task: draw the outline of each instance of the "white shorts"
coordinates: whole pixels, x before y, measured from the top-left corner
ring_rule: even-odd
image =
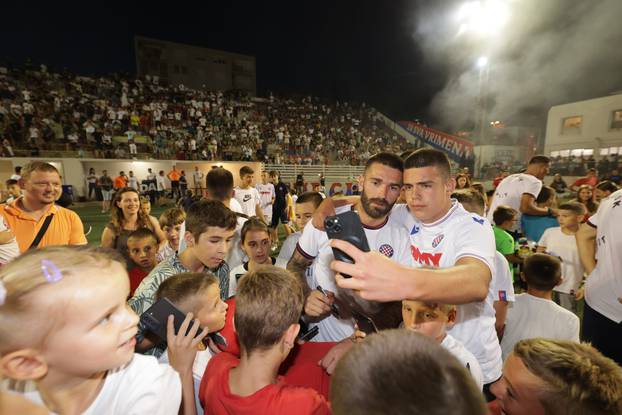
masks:
[[[103,201],[111,201],[113,192],[112,190],[103,190],[103,189],[101,190]]]

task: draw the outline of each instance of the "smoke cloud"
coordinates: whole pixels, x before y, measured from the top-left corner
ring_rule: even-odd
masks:
[[[479,82],[480,70],[474,65],[479,56],[488,56],[489,70],[485,91],[488,113],[487,121],[498,119],[516,125],[533,125],[545,120],[549,107],[553,105],[601,96],[622,90],[622,43],[622,0],[571,1],[567,0],[506,0],[510,11],[509,19],[497,34],[486,37],[466,33],[458,36],[458,26],[455,15],[463,2],[432,2],[421,0],[416,3],[414,40],[423,52],[429,69],[448,67],[449,78],[443,89],[434,96],[428,112],[431,120],[443,127],[452,130],[472,126],[478,110]]]

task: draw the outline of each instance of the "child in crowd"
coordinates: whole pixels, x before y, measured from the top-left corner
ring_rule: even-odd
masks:
[[[298,231],[289,235],[283,243],[277,259],[278,262],[287,263],[291,257],[302,234],[302,231],[307,223],[311,220],[315,211],[323,200],[322,195],[318,192],[305,192],[297,198],[295,210],[295,221]]]
[[[129,271],[130,289],[130,297],[133,296],[135,291],[143,280],[153,269],[158,263],[156,257],[158,249],[158,244],[156,235],[150,230],[146,228],[140,228],[129,234],[127,242],[129,256],[133,263]]]
[[[22,195],[21,189],[18,180],[12,179],[8,179],[5,183],[6,185],[8,196],[4,203],[8,204],[12,204],[11,203]]]
[[[180,238],[184,235],[180,235],[181,228],[186,218],[186,214],[184,210],[178,206],[174,208],[169,208],[162,213],[159,219],[160,226],[166,237],[167,242],[161,246],[157,254],[158,262],[160,262],[176,254],[179,248]]]
[[[0,269],[0,281],[6,292],[6,299],[0,309],[0,363],[4,376],[19,381],[14,390],[27,391],[22,394],[34,403],[46,406],[50,412],[61,414],[124,414],[139,413],[168,415],[178,412],[181,398],[180,376],[170,366],[158,364],[155,358],[134,354],[135,337],[138,318],[127,306],[126,301],[129,290],[128,276],[123,264],[98,250],[90,248],[49,247],[42,249],[29,251]],[[182,357],[175,354],[176,348],[171,361],[177,361]]]
[[[546,229],[558,226],[558,223],[554,215],[538,216],[523,214],[521,217],[521,228],[526,238],[530,241],[539,241],[542,235]],[[556,194],[554,188],[547,186],[542,186],[540,192],[535,200],[537,207],[544,208],[552,208],[556,202]]]
[[[256,188],[252,186],[254,175],[254,170],[246,165],[239,169],[240,182],[240,186],[235,188],[234,197],[238,201],[242,208],[242,212],[249,217],[256,216],[265,221],[261,207],[261,201],[259,193]]]
[[[235,296],[239,279],[248,272],[255,270],[258,266],[265,265],[276,265],[277,259],[270,257],[271,247],[271,237],[269,228],[263,221],[256,217],[251,217],[242,225],[240,245],[248,260],[230,271],[229,284],[229,297]],[[278,265],[285,269],[286,262]]]
[[[519,340],[540,337],[544,337],[552,339],[579,341],[579,318],[571,312],[556,304],[552,299],[552,289],[561,282],[561,265],[559,259],[552,256],[536,252],[525,261],[524,271],[521,275],[527,285],[527,292],[516,296],[514,304],[509,308],[505,328],[501,342],[502,353],[504,361]]]
[[[513,228],[516,221],[518,212],[509,206],[499,205],[493,214],[493,231],[495,239],[496,249],[499,252],[504,255],[510,264],[510,270],[514,275],[514,268],[511,264],[522,264],[524,260],[515,254],[515,242],[514,237],[510,233]]]
[[[227,308],[227,303],[221,300],[219,293],[218,280],[212,275],[205,273],[180,273],[166,280],[161,284],[156,293],[156,299],[166,298],[172,302],[176,307],[190,318],[194,317],[200,326],[204,328],[205,334],[217,332],[224,327]],[[187,381],[189,385],[192,378],[196,412],[201,415],[203,411],[198,400],[199,385],[208,363],[214,353],[199,342],[197,353],[193,363],[191,372],[182,374],[182,382]],[[158,360],[162,363],[168,363],[168,354],[164,353]],[[184,375],[189,378],[184,380]]]
[[[585,215],[586,211],[585,207],[581,204],[577,202],[569,202],[559,206],[559,213],[557,219],[560,227],[550,228],[545,231],[538,243],[538,252],[546,252],[561,259],[561,273],[563,278],[561,283],[554,288],[558,300],[558,304],[570,311],[577,313],[577,301],[576,297],[580,286],[583,280],[584,270],[580,260],[579,254],[575,237],[582,219]]]
[[[211,169],[206,176],[206,198],[209,200],[216,200],[221,202],[232,211],[236,213],[237,219],[237,224],[233,240],[232,245],[226,258],[227,263],[231,269],[236,267],[244,262],[245,255],[240,246],[240,232],[243,225],[248,218],[241,211],[241,207],[234,197],[232,197],[233,191],[233,176],[231,172],[221,167],[217,167]]]
[[[483,376],[479,363],[472,353],[467,350],[461,342],[450,335],[446,330],[454,326],[456,319],[456,306],[432,303],[427,303],[420,301],[402,300],[402,315],[405,328],[422,334],[430,338],[445,348],[467,368],[473,377],[479,389],[482,390],[483,386]]]
[[[209,271],[218,278],[221,299],[227,298],[229,290],[229,267],[224,260],[229,250],[237,222],[237,216],[220,202],[209,200],[202,200],[193,204],[187,213],[186,222],[186,231],[184,236],[187,248],[178,255],[174,255],[159,263],[140,284],[133,297],[129,300],[129,304],[137,314],[143,314],[155,301],[155,295],[161,283],[172,276],[184,272],[202,272]],[[138,350],[144,351],[153,347],[152,342],[147,341],[143,342],[144,328],[140,325],[139,343]],[[158,356],[162,353],[160,349],[149,352]]]
[[[481,392],[462,364],[447,351],[432,340],[407,330],[386,330],[373,335],[350,350],[339,362],[331,382],[330,398],[333,415],[419,414],[434,415],[454,414],[487,415],[488,411]]]
[[[140,196],[140,201],[141,209],[146,216],[149,216],[151,212],[151,203],[149,199],[143,196],[141,198]]]
[[[229,353],[219,353],[210,360],[201,384],[200,398],[206,413],[217,415],[234,413],[239,415],[250,414],[256,415],[279,414],[329,414],[330,410],[327,402],[315,390],[284,384],[277,374],[282,363],[287,357],[294,346],[300,329],[299,321],[304,303],[303,289],[297,278],[288,271],[271,266],[264,266],[246,274],[240,281],[236,297],[236,306],[234,322],[241,351],[240,359]]]

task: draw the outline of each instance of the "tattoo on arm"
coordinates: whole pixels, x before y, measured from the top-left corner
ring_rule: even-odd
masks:
[[[307,296],[311,290],[306,280],[305,273],[306,269],[311,265],[313,261],[305,257],[299,252],[296,249],[287,264],[287,269],[297,275],[300,280],[302,284],[305,296]]]

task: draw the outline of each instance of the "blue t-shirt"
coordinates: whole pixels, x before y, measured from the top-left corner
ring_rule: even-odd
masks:
[[[553,216],[538,216],[523,214],[521,218],[521,226],[523,233],[528,240],[533,241],[539,241],[542,235],[546,229],[559,226],[557,219]]]

